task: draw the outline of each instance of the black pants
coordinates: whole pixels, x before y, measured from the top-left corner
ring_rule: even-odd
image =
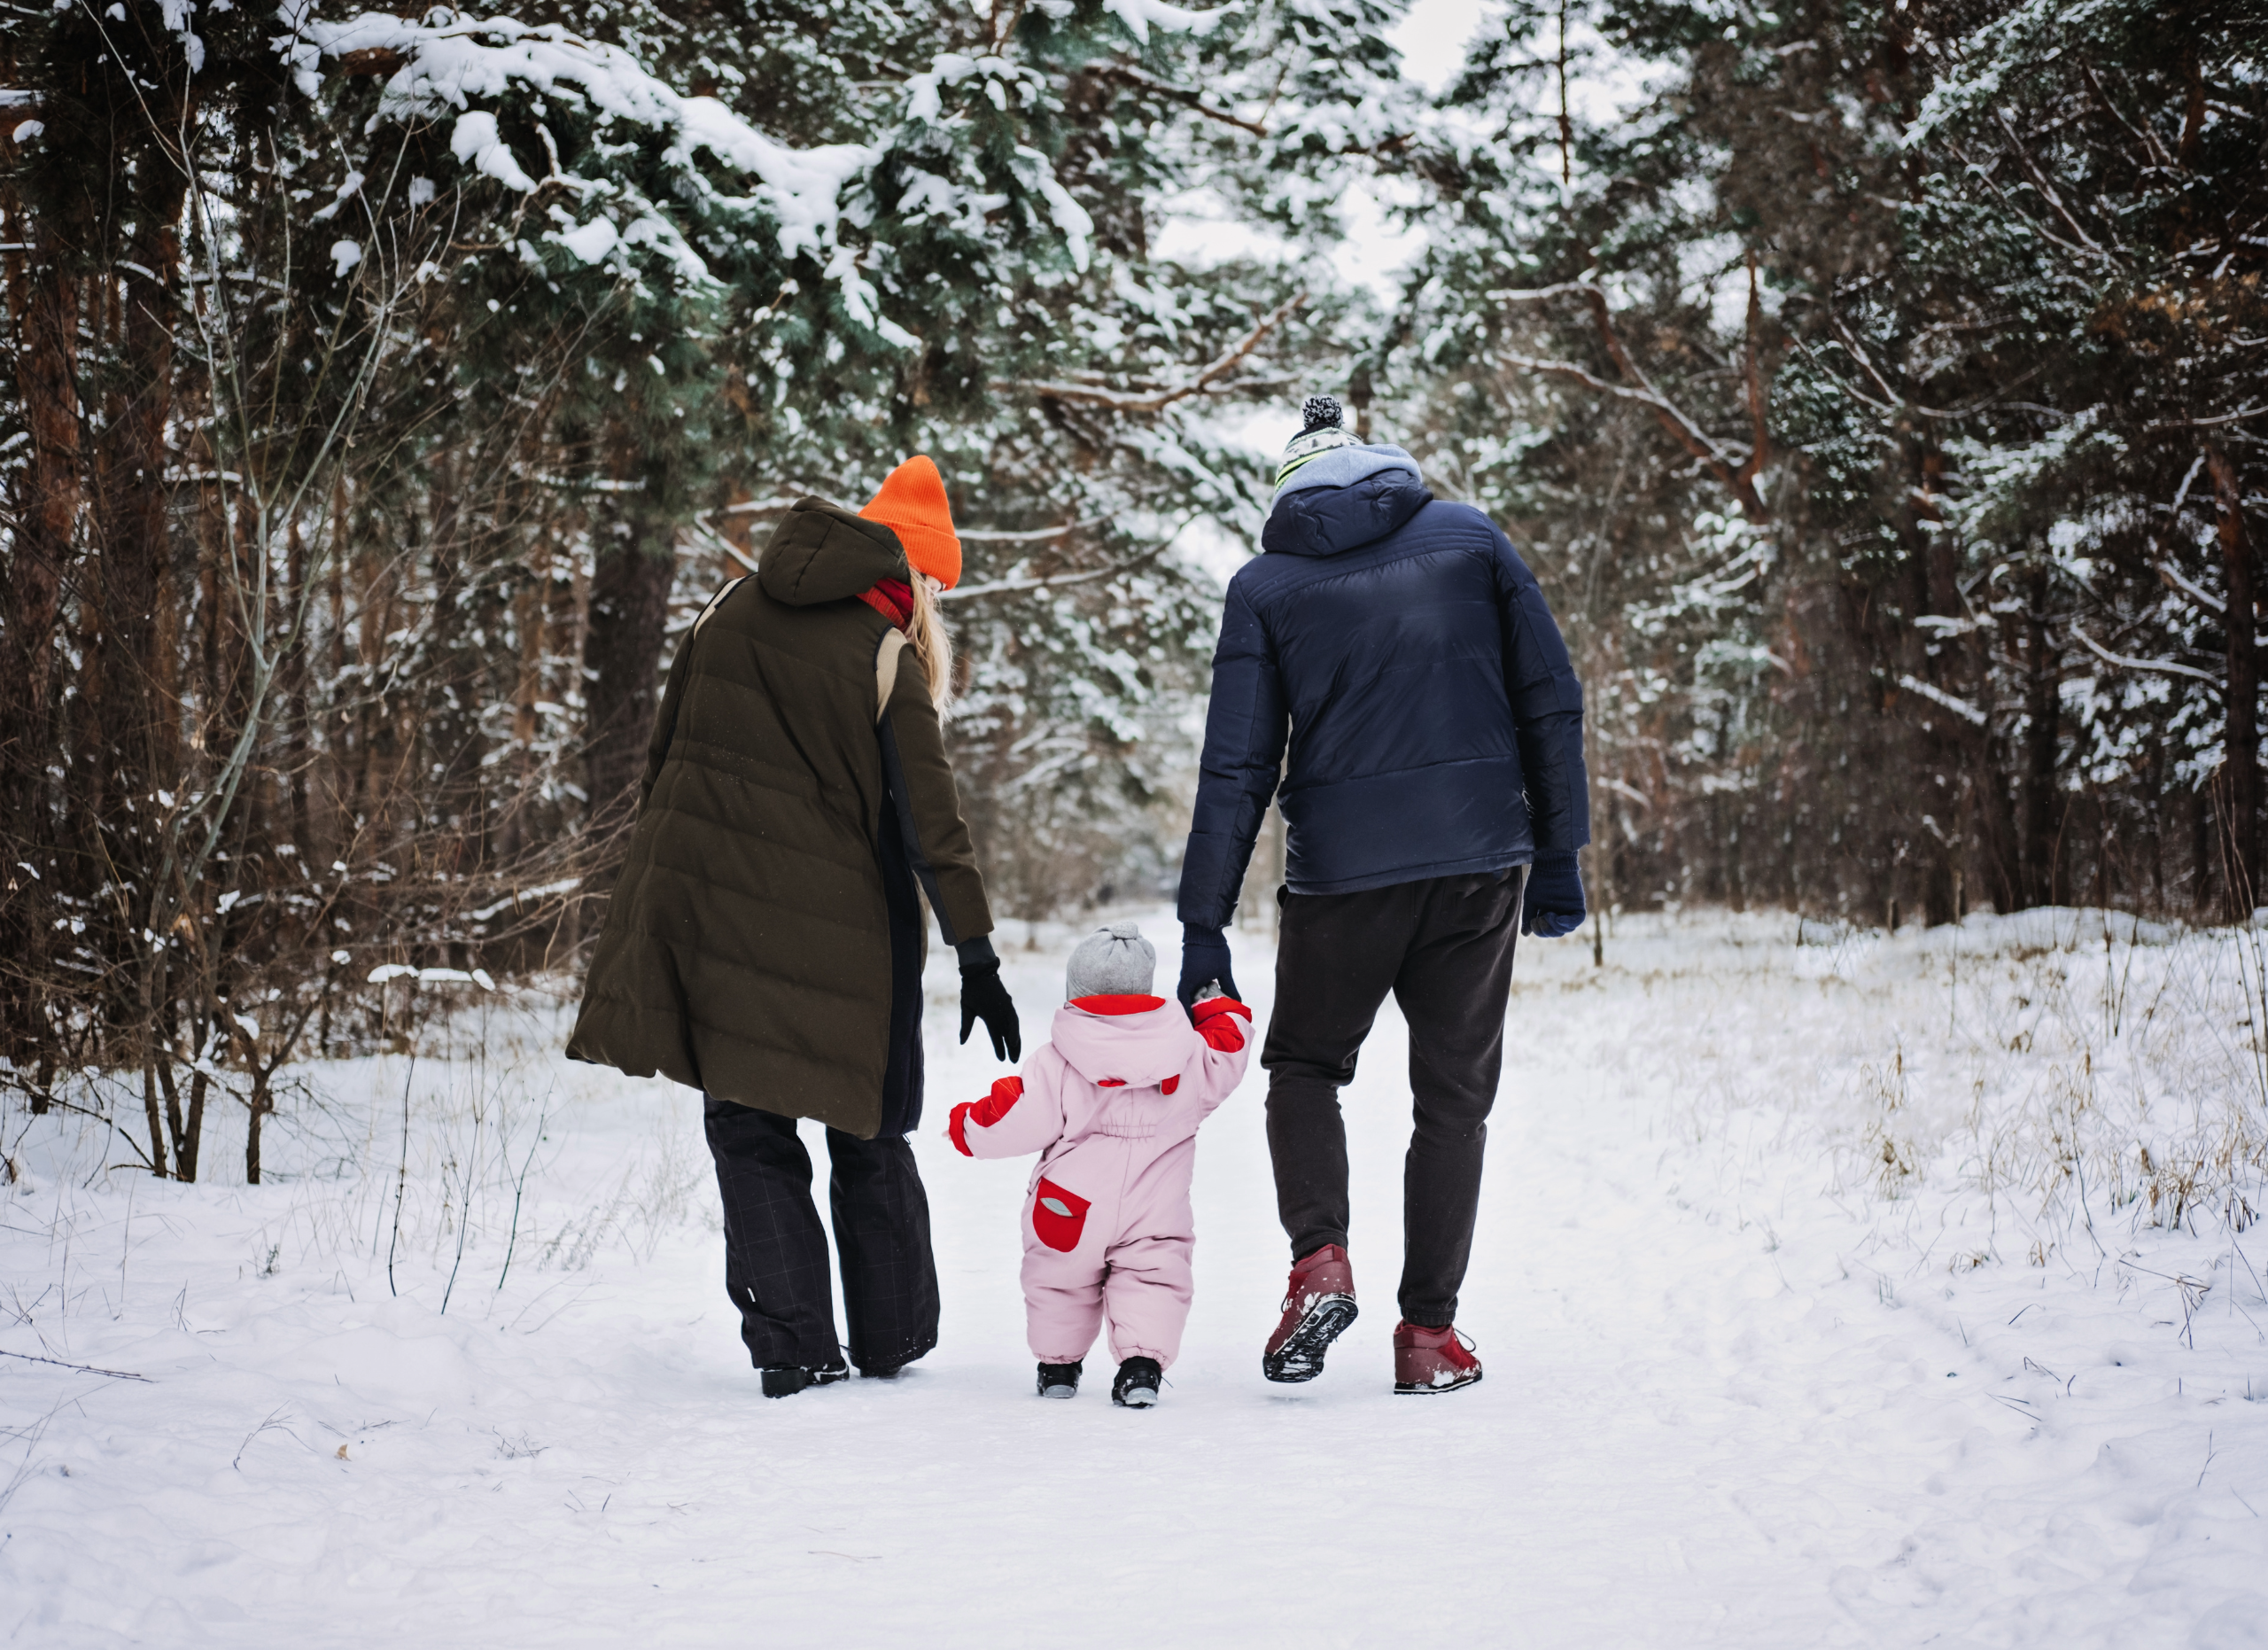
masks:
[[[1266,1122],[1282,1220],[1295,1260],[1327,1244],[1347,1244],[1349,1218],[1348,1159],[1338,1091],[1355,1075],[1357,1054],[1387,992],[1392,992],[1408,1023],[1415,1128],[1404,1166],[1405,1258],[1398,1299],[1404,1319],[1433,1327],[1451,1324],[1471,1253],[1488,1117],[1499,1083],[1504,1027],[1526,869],[1437,878],[1341,895],[1283,894],[1275,1004],[1261,1059],[1270,1073]]]
[[[841,1366],[843,1350],[837,1341],[827,1271],[827,1240],[812,1195],[812,1162],[793,1119],[710,1098],[703,1106],[706,1136],[717,1169],[724,1210],[727,1290],[742,1317],[743,1339],[756,1366]],[[868,1141],[830,1128],[825,1132],[831,1164],[830,1205],[848,1321],[850,1361],[867,1373],[888,1373],[935,1348],[938,1335],[939,1290],[931,1246],[929,1210],[910,1144],[902,1135],[886,1133]]]

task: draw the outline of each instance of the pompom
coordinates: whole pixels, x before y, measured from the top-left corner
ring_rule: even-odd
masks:
[[[1338,399],[1332,395],[1324,394],[1309,397],[1303,404],[1303,435],[1319,429],[1340,427],[1343,422],[1343,409]]]

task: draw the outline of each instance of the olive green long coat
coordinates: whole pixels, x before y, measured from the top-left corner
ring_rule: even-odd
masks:
[[[710,1095],[873,1138],[881,1125],[892,991],[889,926],[877,845],[888,806],[949,945],[988,935],[993,925],[927,684],[900,632],[858,595],[882,580],[910,577],[905,554],[890,529],[813,498],[798,502],[762,554],[757,574],[732,585],[711,603],[673,660],[659,712],[628,861],[610,902],[568,1055],[639,1077],[659,1073]]]

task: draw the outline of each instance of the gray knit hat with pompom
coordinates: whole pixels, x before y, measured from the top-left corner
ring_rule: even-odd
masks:
[[[1153,946],[1140,936],[1137,923],[1122,921],[1099,930],[1078,946],[1072,954],[1067,972],[1067,1000],[1099,995],[1151,995],[1156,956]]]
[[[1302,431],[1286,445],[1274,482],[1278,488],[1301,466],[1330,450],[1359,445],[1357,438],[1344,428],[1343,409],[1337,398],[1324,393],[1308,397],[1302,407]]]

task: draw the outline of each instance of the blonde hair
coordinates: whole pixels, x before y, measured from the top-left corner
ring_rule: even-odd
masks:
[[[913,615],[908,629],[908,642],[924,677],[934,705],[941,720],[946,715],[952,697],[952,646],[937,599],[944,587],[931,576],[916,572],[910,580],[913,592]]]

